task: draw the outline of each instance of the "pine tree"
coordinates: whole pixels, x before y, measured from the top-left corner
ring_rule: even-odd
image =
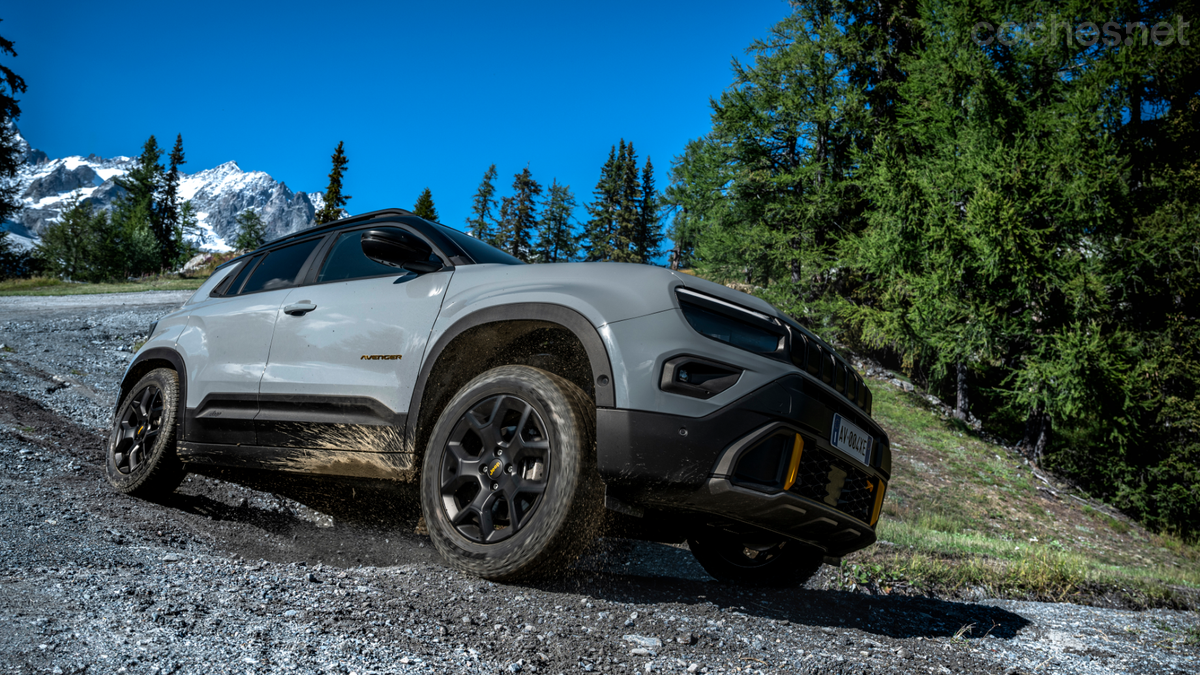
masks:
[[[178,255],[177,264],[182,265],[199,253],[202,246],[207,243],[207,235],[205,229],[199,225],[199,220],[191,200],[184,201],[179,210],[179,225],[177,229]]]
[[[500,199],[499,208],[499,213],[494,234],[492,235],[490,243],[501,250],[508,250],[510,246],[511,236],[513,229],[513,221],[515,217],[515,198],[510,196],[505,196]]]
[[[669,236],[673,243],[670,265],[672,269],[689,269],[696,265],[696,248],[699,242],[724,219],[730,203],[724,192],[728,167],[719,148],[706,137],[688,142],[683,154],[672,161],[671,180],[662,203],[674,213]]]
[[[126,176],[116,179],[116,184],[125,190],[125,194],[116,201],[111,220],[115,229],[111,236],[106,236],[103,240],[117,247],[126,246],[123,252],[113,252],[114,259],[123,269],[108,267],[115,276],[130,276],[163,270],[163,243],[166,237],[163,224],[160,198],[164,179],[164,167],[158,162],[163,154],[152,134],[144,145],[142,153]]]
[[[245,210],[237,216],[238,230],[234,244],[235,251],[250,251],[261,247],[265,242],[265,224],[259,215],[252,207]]]
[[[157,228],[154,233],[160,247],[160,267],[165,270],[174,267],[177,263],[184,243],[182,239],[181,203],[178,192],[180,177],[179,167],[186,163],[181,134],[178,134],[173,148],[169,156],[169,165],[162,182],[162,193],[158,208]]]
[[[25,92],[27,88],[24,80],[5,65],[0,64],[0,222],[4,221],[21,209],[21,202],[16,182],[12,180],[16,175],[22,159],[17,143],[17,133],[14,122],[22,114],[15,95]],[[17,56],[14,43],[0,36],[0,55]]]
[[[569,186],[559,184],[553,179],[542,208],[542,217],[538,225],[539,234],[536,261],[545,263],[568,262],[574,259],[579,247],[578,238],[573,231],[571,223],[576,202]]]
[[[618,149],[616,172],[618,188],[616,204],[616,215],[615,234],[612,245],[613,251],[612,260],[618,262],[642,262],[637,255],[637,242],[640,225],[640,210],[641,186],[638,177],[637,158],[632,142],[627,144],[622,140]]]
[[[532,243],[532,238],[537,232],[536,198],[542,193],[542,186],[533,179],[530,169],[527,167],[515,175],[512,186],[513,195],[504,199],[501,210],[501,220],[499,228],[499,236],[505,250],[512,255],[528,263],[534,254]]]
[[[79,193],[75,193],[69,199],[57,222],[51,224],[42,232],[35,254],[42,260],[44,270],[51,275],[68,280],[85,281],[92,277],[94,272],[91,256],[95,245],[94,219],[96,215],[90,203],[80,201]],[[101,212],[100,217],[107,217]]]
[[[907,48],[879,37],[891,29],[887,21],[882,26],[872,13],[878,11],[893,18],[904,16],[904,6],[885,1],[878,10],[861,3],[793,3],[794,13],[772,28],[769,36],[750,45],[753,64],[734,63],[734,84],[713,103],[713,131],[689,147],[673,174],[698,177],[698,183],[673,183],[672,199],[685,234],[692,234],[697,271],[715,280],[741,282],[760,289],[763,297],[806,321],[821,322],[826,335],[833,335],[829,322],[841,294],[854,280],[837,259],[841,240],[865,228],[863,213],[868,205],[853,181],[860,161],[870,147],[872,115],[888,116],[894,84],[877,67],[878,54]],[[869,99],[876,88],[881,92],[878,103]]]
[[[651,160],[648,156],[641,174],[642,193],[639,202],[638,225],[634,242],[635,262],[650,263],[660,254],[660,247],[662,240],[662,230],[659,220],[659,198],[655,185]]]
[[[343,142],[340,140],[331,159],[332,167],[329,176],[329,183],[324,195],[324,204],[322,208],[316,215],[316,224],[322,224],[333,222],[342,218],[343,209],[352,196],[342,194],[342,183],[343,175],[347,168],[348,161],[345,155]]]
[[[438,222],[439,218],[433,201],[430,189],[427,187],[419,196],[414,207],[413,213],[417,216],[433,222]]]
[[[477,239],[495,245],[496,230],[495,232],[496,219],[492,214],[492,209],[498,206],[494,197],[495,193],[494,181],[497,176],[496,166],[492,163],[487,170],[480,184],[472,205],[472,217],[466,220],[469,233]]]
[[[593,193],[593,201],[586,206],[590,218],[585,225],[584,236],[587,242],[584,246],[586,261],[603,261],[612,260],[614,256],[613,239],[615,235],[619,193],[617,155],[617,146],[611,146],[608,158],[601,169],[601,174]]]
[[[28,260],[28,256],[16,250],[9,238],[9,231],[0,230],[0,281],[10,278],[25,276]]]
[[[142,218],[137,217],[120,222],[114,222],[105,211],[95,211],[90,202],[80,200],[77,192],[69,201],[58,222],[52,224],[44,230],[35,254],[45,271],[59,277],[76,281],[96,282],[116,279],[152,270],[157,261],[157,244]],[[115,216],[126,218],[129,212],[114,211]]]

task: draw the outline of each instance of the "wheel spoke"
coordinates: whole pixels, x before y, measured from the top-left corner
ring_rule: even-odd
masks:
[[[546,491],[547,485],[545,481],[535,481],[527,480],[514,476],[514,486],[511,492],[515,495],[519,495],[540,496]]]
[[[452,496],[465,485],[472,484],[478,484],[480,481],[478,475],[464,474],[451,474],[444,475],[441,484],[441,491],[444,496]]]
[[[524,408],[521,413],[521,416],[515,431],[512,442],[522,446],[524,445],[524,440],[523,433],[530,416],[533,411],[532,406],[522,401]]]
[[[130,472],[136,469],[141,463],[141,458],[144,448],[143,442],[138,441],[130,448],[127,455],[128,463],[128,468]]]
[[[146,422],[149,416],[150,407],[150,403],[153,397],[154,387],[146,387],[141,394],[138,401],[139,422]]]
[[[491,507],[478,511],[479,519],[480,539],[485,543],[492,543],[496,531],[492,515]]]
[[[519,425],[511,437],[506,438],[505,433],[508,428],[505,424],[505,420],[509,418],[509,412],[517,412],[520,419],[524,419],[530,407],[522,400],[513,396],[501,396],[491,422],[492,427],[496,430],[499,446],[506,449],[511,446],[519,433]]]
[[[478,510],[472,508],[469,506],[458,511],[451,519],[452,524],[457,527],[467,524],[475,517],[479,514]]]
[[[495,447],[502,442],[497,424],[503,397],[485,400],[468,411],[463,418],[479,437],[482,442],[485,451]]]

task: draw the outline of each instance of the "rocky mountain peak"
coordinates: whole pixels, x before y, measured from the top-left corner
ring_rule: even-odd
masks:
[[[202,227],[207,233],[205,247],[227,251],[226,242],[236,238],[238,216],[249,209],[256,209],[266,224],[267,235],[270,239],[315,225],[315,213],[324,204],[321,193],[293,192],[288,186],[262,171],[244,171],[235,159],[193,174],[181,173],[180,196],[190,201]],[[94,154],[54,159],[35,149],[17,132],[25,159],[18,176],[18,186],[25,208],[15,216],[17,223],[4,223],[5,229],[25,232],[36,237],[50,224],[56,221],[74,195],[101,210],[111,210],[124,191],[114,182],[132,168],[134,158],[123,156],[104,158]]]

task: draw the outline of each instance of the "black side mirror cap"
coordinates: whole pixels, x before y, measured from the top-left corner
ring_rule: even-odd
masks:
[[[364,254],[373,261],[389,266],[406,269],[418,274],[440,270],[444,266],[439,262],[431,261],[432,249],[428,244],[419,238],[406,232],[370,230],[361,234],[360,243]]]

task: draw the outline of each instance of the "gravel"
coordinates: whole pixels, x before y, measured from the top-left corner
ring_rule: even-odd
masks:
[[[572,569],[551,580],[508,585],[490,583],[447,568],[421,533],[411,488],[378,483],[317,481],[248,472],[191,474],[172,498],[159,505],[112,492],[103,479],[101,443],[122,373],[147,325],[188,294],[148,294],[0,299],[0,456],[7,458],[0,474],[0,672],[75,673],[578,673],[885,673],[1200,673],[1200,624],[1195,613],[1158,610],[1140,612],[1003,600],[971,602],[822,590],[766,591],[717,584],[702,571],[683,547],[606,538]]]

